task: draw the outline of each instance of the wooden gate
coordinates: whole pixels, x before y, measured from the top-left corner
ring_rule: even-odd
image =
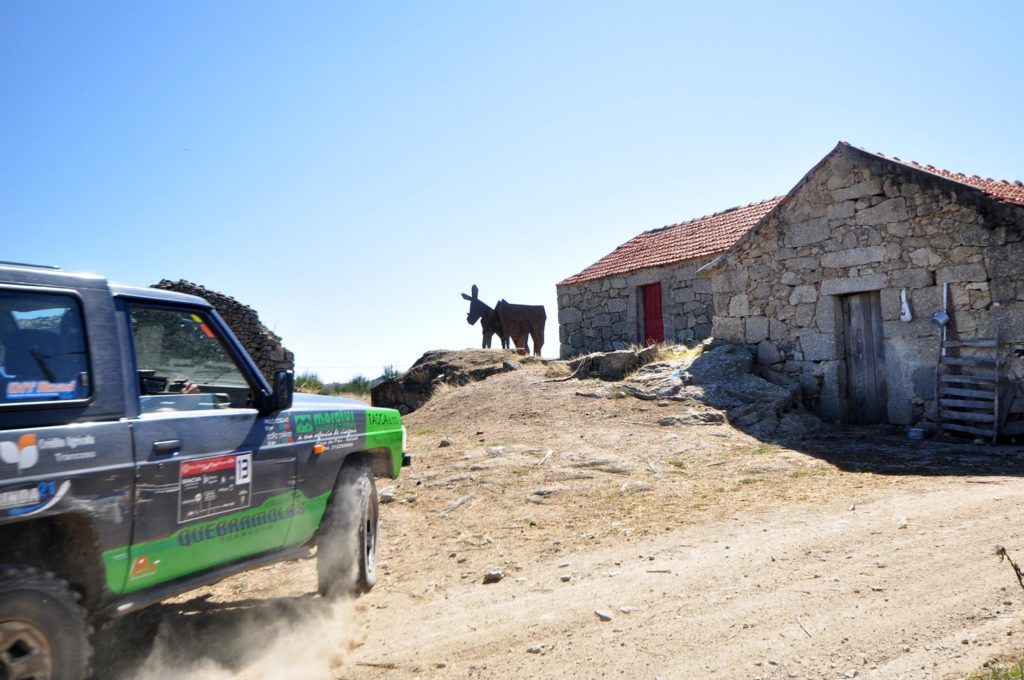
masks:
[[[664,342],[664,329],[662,307],[662,295],[660,282],[641,286],[643,310],[643,340],[644,344],[660,343]]]
[[[944,336],[940,343],[939,361],[936,372],[936,399],[939,409],[939,426],[944,431],[987,437],[993,445],[998,442],[1001,420],[1006,418],[1006,411],[1000,408],[1001,353],[998,338],[961,338],[957,340],[948,340]]]
[[[845,324],[845,349],[847,369],[847,387],[848,421],[853,424],[872,424],[888,422],[887,403],[887,392],[880,297],[879,290],[843,296],[842,301]]]

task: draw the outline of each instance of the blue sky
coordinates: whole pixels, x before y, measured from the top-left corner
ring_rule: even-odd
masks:
[[[331,379],[378,375],[385,364],[405,369],[425,350],[479,346],[480,328],[467,326],[461,294],[477,283],[483,299],[547,305],[547,357],[559,353],[555,283],[592,263],[639,232],[785,193],[838,141],[960,172],[1024,180],[1024,50],[1020,38],[1024,6],[1016,2],[841,3],[525,2],[346,2],[88,3],[11,1],[0,4],[0,259],[52,264],[138,285],[182,277],[229,294],[252,306],[296,354],[297,366]]]

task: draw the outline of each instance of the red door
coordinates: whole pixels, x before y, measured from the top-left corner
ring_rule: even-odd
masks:
[[[661,286],[660,282],[642,286],[644,344],[664,343],[664,330],[662,310],[662,299]]]

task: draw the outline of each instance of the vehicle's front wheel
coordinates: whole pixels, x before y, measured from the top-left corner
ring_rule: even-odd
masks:
[[[369,591],[376,583],[376,554],[378,537],[379,509],[376,487],[368,466],[360,461],[342,467],[320,529],[317,558],[318,590],[323,597],[332,598],[358,595]]]
[[[89,629],[84,608],[79,603],[79,598],[66,583],[49,573],[38,569],[0,565],[0,680],[80,680],[87,677],[90,656]]]

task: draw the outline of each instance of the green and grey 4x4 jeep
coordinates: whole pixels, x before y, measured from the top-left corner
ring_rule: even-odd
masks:
[[[374,586],[379,513],[374,477],[395,477],[410,460],[399,413],[353,400],[294,394],[292,373],[280,370],[269,385],[226,325],[204,299],[172,292],[111,284],[99,277],[28,265],[0,264],[0,679],[78,679],[89,675],[90,627],[232,574],[278,561],[308,556],[315,545],[319,592],[326,597],[361,594]]]

